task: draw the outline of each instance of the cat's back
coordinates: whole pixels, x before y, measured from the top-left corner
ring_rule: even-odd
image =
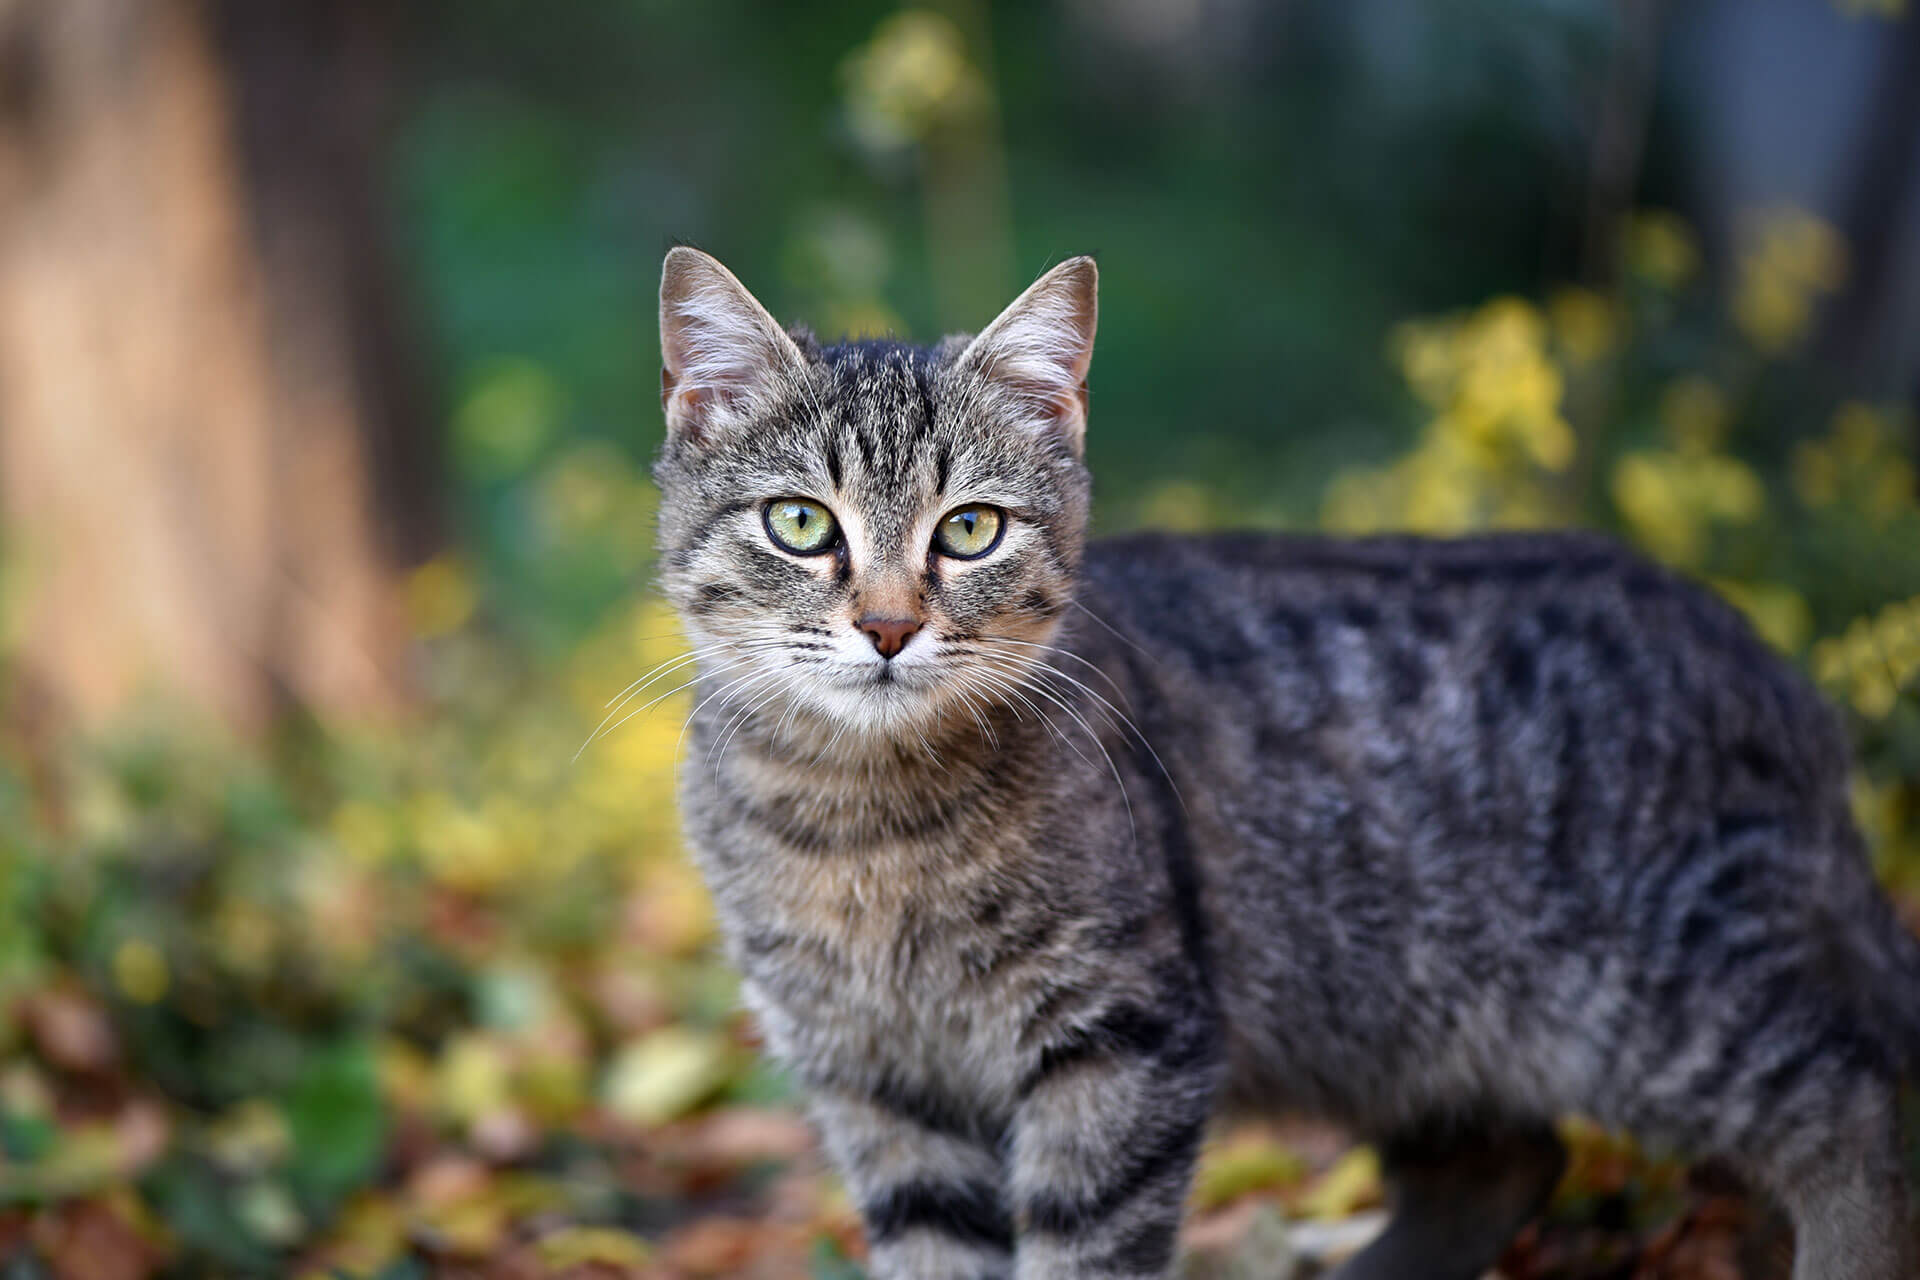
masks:
[[[1510,533],[1454,539],[1399,537],[1344,539],[1299,535],[1130,536],[1091,543],[1084,574],[1086,607],[1113,627],[1084,626],[1085,645],[1128,667],[1158,711],[1167,746],[1211,775],[1310,784],[1381,821],[1480,831],[1577,827],[1584,818],[1669,830],[1682,810],[1784,816],[1829,808],[1844,791],[1848,752],[1838,719],[1808,683],[1720,599],[1605,538],[1587,533]]]
[[[1124,538],[1090,545],[1082,601],[1108,625],[1076,628],[1073,643],[1127,687],[1134,717],[1179,785],[1235,1040],[1235,1076],[1254,1097],[1278,1091],[1361,1121],[1375,1100],[1483,1086],[1552,1107],[1565,1080],[1603,1077],[1604,1055],[1568,1058],[1563,1047],[1591,1031],[1570,1010],[1631,1004],[1669,976],[1717,962],[1721,920],[1738,909],[1782,939],[1805,936],[1814,902],[1845,912],[1868,881],[1848,826],[1845,735],[1817,693],[1722,601],[1598,536],[1530,533],[1449,540],[1232,536]]]

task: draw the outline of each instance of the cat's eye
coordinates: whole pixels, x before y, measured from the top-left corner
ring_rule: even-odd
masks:
[[[832,549],[838,539],[838,526],[832,514],[820,503],[805,498],[781,498],[768,503],[764,511],[764,523],[769,537],[781,548],[797,554],[820,554]]]
[[[1003,513],[997,508],[982,504],[973,504],[956,509],[941,519],[935,530],[934,541],[936,549],[948,556],[961,559],[974,559],[985,555],[998,545],[1005,523]]]

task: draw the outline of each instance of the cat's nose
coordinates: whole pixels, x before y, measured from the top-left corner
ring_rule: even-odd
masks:
[[[859,619],[856,625],[869,639],[882,657],[890,659],[899,654],[921,625],[918,620],[910,618],[889,618],[873,616],[867,616]]]

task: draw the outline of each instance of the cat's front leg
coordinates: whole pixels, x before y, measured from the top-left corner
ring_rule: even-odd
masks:
[[[1002,1162],[989,1139],[957,1128],[950,1119],[892,1098],[876,1100],[827,1089],[814,1094],[810,1107],[828,1152],[862,1215],[869,1243],[869,1272],[874,1280],[1007,1280],[1012,1270],[1013,1227],[1004,1195]]]
[[[1219,1080],[1219,1039],[1211,1016],[1188,1008],[1168,1014],[1125,1004],[1071,1033],[1041,1056],[1016,1115],[1010,1146],[1009,1182],[1019,1236],[1015,1274],[1018,1280],[1159,1280],[1170,1273],[1192,1170]]]

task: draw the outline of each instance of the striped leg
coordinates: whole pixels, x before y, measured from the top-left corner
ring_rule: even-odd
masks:
[[[1793,1218],[1796,1242],[1793,1280],[1909,1280],[1920,1273],[1920,1261],[1903,1173],[1896,1083],[1871,1069],[1845,1066],[1836,1051],[1823,1066],[1804,1069],[1799,1098],[1791,1088],[1775,1091],[1767,1114],[1777,1128],[1763,1152],[1748,1158],[1750,1168],[1781,1197]]]
[[[1216,1042],[1211,1022],[1196,1016],[1169,1019],[1129,1009],[1110,1014],[1044,1056],[1015,1120],[1009,1174],[1020,1234],[1015,1275],[1021,1280],[1157,1280],[1169,1275],[1194,1161],[1212,1105],[1218,1076]]]
[[[989,1143],[928,1117],[833,1092],[814,1096],[812,1110],[830,1156],[863,1214],[870,1250],[869,1272],[875,1280],[1005,1280],[1011,1274],[1012,1224],[1003,1198],[1001,1161]]]

